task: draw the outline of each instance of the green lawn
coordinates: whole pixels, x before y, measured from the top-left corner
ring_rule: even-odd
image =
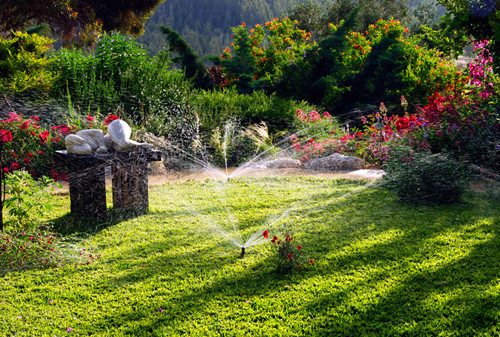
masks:
[[[234,179],[226,184],[221,181],[189,181],[152,187],[150,191],[150,214],[120,219],[114,212],[94,231],[89,233],[81,245],[94,248],[93,253],[103,255],[97,262],[83,266],[69,265],[59,269],[31,270],[7,273],[0,281],[0,332],[6,336],[178,336],[482,336],[499,336],[500,330],[500,204],[479,193],[468,192],[461,204],[449,206],[416,206],[400,204],[392,194],[370,182],[308,177]],[[244,241],[254,234],[269,230],[270,235],[284,235],[286,227],[294,233],[294,239],[315,262],[295,274],[283,275],[276,273],[276,253],[272,244],[268,242],[248,248],[245,256],[240,258],[240,250],[223,233],[230,233],[233,239]],[[69,208],[69,195],[59,195],[51,221],[65,227],[73,220],[65,214]]]

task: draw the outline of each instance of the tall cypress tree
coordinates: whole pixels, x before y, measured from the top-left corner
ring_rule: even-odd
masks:
[[[180,64],[184,70],[187,77],[194,80],[194,84],[196,88],[205,89],[213,88],[213,83],[200,57],[194,51],[188,43],[174,30],[166,26],[159,26],[160,29],[169,43],[169,52],[175,52],[178,56],[173,59],[174,62]]]

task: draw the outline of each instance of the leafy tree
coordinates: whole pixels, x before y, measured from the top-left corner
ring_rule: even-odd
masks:
[[[457,55],[461,54],[465,46],[469,43],[471,39],[478,40],[489,40],[493,43],[490,47],[492,52],[496,69],[498,71],[500,67],[497,60],[500,54],[500,15],[500,3],[495,0],[436,0],[447,9],[447,13],[441,20],[441,30],[438,42],[441,50],[445,52]]]
[[[142,33],[145,21],[163,0],[142,0],[124,1],[102,0],[39,0],[35,1],[29,0],[3,0],[0,4],[0,31],[21,30],[31,25],[45,23],[49,25],[54,34],[63,36],[63,39],[69,39],[75,36],[83,39],[92,38],[91,33],[102,30],[107,31],[116,30],[134,35]]]

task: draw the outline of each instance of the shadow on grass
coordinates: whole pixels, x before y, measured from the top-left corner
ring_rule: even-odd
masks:
[[[421,206],[401,205],[387,192],[369,188],[342,198],[330,198],[322,192],[312,196],[310,200],[322,202],[319,206],[312,202],[301,205],[302,218],[294,219],[301,244],[317,262],[313,270],[285,277],[276,274],[268,256],[258,260],[248,268],[234,272],[231,265],[245,261],[238,259],[239,251],[224,255],[216,239],[198,234],[180,239],[174,235],[188,227],[169,229],[169,235],[159,240],[137,241],[114,259],[102,260],[110,268],[107,280],[96,287],[95,292],[122,294],[119,289],[125,289],[133,310],[126,307],[103,313],[98,321],[93,322],[93,330],[104,331],[110,327],[121,326],[125,335],[167,335],[160,330],[181,334],[190,332],[187,327],[202,316],[218,316],[217,305],[233,306],[234,320],[258,323],[281,313],[272,313],[274,296],[282,290],[285,283],[307,284],[309,279],[320,278],[324,282],[306,291],[311,295],[300,304],[291,305],[285,314],[304,318],[310,331],[294,331],[295,335],[314,336],[407,335],[474,335],[473,331],[490,333],[499,320],[499,299],[496,294],[488,295],[487,289],[498,285],[500,266],[499,208],[467,201],[461,204],[449,206]],[[122,217],[118,214],[91,227],[90,234],[136,216]],[[254,297],[269,298],[269,306],[253,307],[245,301]],[[186,214],[181,210],[157,212],[154,216],[175,218]],[[136,284],[145,292],[146,298],[133,297]],[[234,336],[236,332],[224,331],[222,322],[211,328]],[[481,220],[495,218],[492,225],[480,225]],[[140,267],[138,256],[147,260],[146,267]],[[203,211],[218,210],[207,206]]]
[[[69,235],[77,233],[82,233],[92,235],[94,235],[107,228],[128,220],[136,218],[144,215],[144,213],[139,213],[133,210],[126,210],[109,208],[105,216],[97,218],[78,216],[74,216],[68,213],[58,218],[51,219],[51,222],[54,224],[53,229],[56,233],[63,235]]]
[[[329,213],[342,209],[344,216],[352,218],[344,228],[335,227],[335,220],[328,219],[320,212],[308,212],[310,223],[327,223],[334,227],[333,235],[324,235],[325,228],[318,229],[324,234],[305,241],[304,246],[326,247],[323,257],[327,259],[331,278],[337,280],[347,276],[349,280],[346,284],[338,283],[337,291],[325,291],[307,304],[304,310],[308,312],[330,312],[329,317],[323,315],[314,322],[313,336],[400,335],[432,336],[437,335],[470,335],[498,333],[500,302],[497,294],[488,294],[498,283],[500,275],[500,210],[487,203],[480,204],[480,209],[474,209],[471,200],[449,206],[416,206],[399,204],[389,195],[384,199],[369,197],[375,191],[368,191],[343,202],[333,204],[323,211]],[[413,218],[399,216],[414,213]],[[489,220],[488,225],[481,224],[484,219]],[[372,224],[362,222],[369,218]],[[395,235],[387,237],[388,232]]]

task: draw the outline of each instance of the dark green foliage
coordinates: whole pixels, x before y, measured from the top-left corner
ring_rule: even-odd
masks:
[[[175,63],[179,63],[184,70],[187,78],[192,79],[195,87],[201,89],[209,89],[213,87],[213,83],[202,61],[187,42],[174,30],[166,26],[161,26],[159,27],[169,44],[169,52],[177,53],[177,57],[172,59]]]
[[[228,74],[232,74],[232,80],[237,82],[237,85],[240,93],[247,94],[252,92],[256,87],[256,83],[253,77],[256,70],[255,62],[255,58],[252,54],[252,42],[248,34],[239,34],[241,28],[237,28],[233,30],[235,34],[238,34],[240,38],[238,40],[239,44],[232,57],[228,59],[226,58],[221,60],[220,63],[225,69]]]
[[[433,154],[425,152],[416,152],[408,148],[398,147],[391,152],[389,160],[385,164],[384,169],[386,173],[383,177],[386,182],[387,188],[395,192],[401,201],[408,203],[419,204],[447,204],[460,201],[461,196],[468,183],[468,172],[460,162],[453,160],[442,154]]]
[[[349,77],[345,82],[344,86],[350,88],[349,93],[337,102],[325,102],[327,106],[335,105],[334,111],[338,112],[344,112],[356,107],[358,102],[377,105],[381,102],[392,103],[399,103],[401,94],[406,86],[405,86],[403,73],[408,66],[408,60],[405,54],[402,43],[393,37],[388,37],[383,39],[374,46],[367,59],[366,64],[361,71]]]
[[[322,104],[327,92],[334,90],[338,87],[346,75],[346,69],[343,63],[342,53],[349,48],[347,40],[345,36],[355,27],[359,9],[355,9],[350,13],[348,17],[338,28],[334,33],[323,39],[315,46],[306,52],[305,57],[308,61],[310,65],[310,72],[297,80],[296,89],[291,95],[300,99],[305,99],[315,104]]]
[[[309,90],[306,89],[308,100],[316,104],[323,104],[323,99],[326,95],[328,90],[338,85],[345,77],[345,67],[342,62],[342,54],[348,47],[348,43],[345,37],[356,25],[359,8],[354,9],[356,10],[351,11],[345,22],[340,25],[335,33],[320,41],[317,47],[315,47],[305,56],[310,59],[311,69],[311,74]]]

